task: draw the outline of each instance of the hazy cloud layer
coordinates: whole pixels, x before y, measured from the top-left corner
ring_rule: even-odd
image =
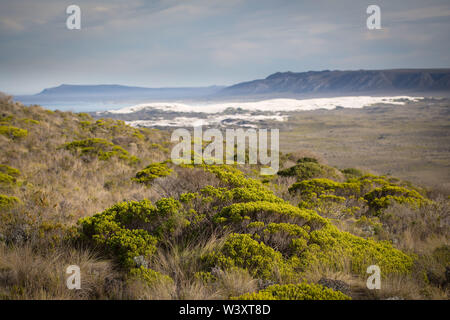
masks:
[[[417,0],[363,1],[312,0],[308,1],[258,0],[195,0],[191,1],[97,0],[24,0],[4,1],[0,3],[0,90],[16,93],[31,93],[63,83],[78,84],[114,83],[145,86],[188,86],[232,83],[264,77],[276,71],[301,71],[331,69],[369,69],[415,67],[450,67],[450,1],[421,1]],[[78,4],[82,10],[82,29],[78,31],[67,30],[65,24],[67,16],[65,10],[69,4]],[[381,8],[383,30],[366,30],[366,9],[369,4],[378,4]]]

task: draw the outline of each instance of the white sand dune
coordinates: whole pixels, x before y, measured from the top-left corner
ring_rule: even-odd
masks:
[[[116,110],[109,110],[108,113],[120,114],[124,114],[136,112],[147,109],[154,109],[171,112],[184,112],[189,113],[193,112],[213,114],[220,113],[230,108],[250,111],[282,112],[301,111],[321,109],[326,109],[330,110],[337,107],[352,108],[361,108],[378,103],[385,103],[403,105],[405,100],[412,101],[417,101],[424,98],[420,97],[398,96],[388,97],[354,96],[352,97],[345,97],[306,99],[301,100],[295,99],[273,99],[254,102],[237,102],[215,103],[185,103],[167,102],[147,103],[123,108]]]
[[[278,115],[280,114],[268,115],[254,115],[248,114],[226,115],[219,115],[210,115],[206,118],[188,117],[176,117],[172,119],[166,119],[159,117],[152,120],[144,120],[126,121],[127,124],[136,127],[151,127],[155,126],[168,127],[177,127],[186,126],[187,123],[194,127],[199,126],[222,125],[236,125],[238,124],[243,127],[252,127],[254,128],[259,127],[255,123],[262,121],[285,121],[288,116]]]

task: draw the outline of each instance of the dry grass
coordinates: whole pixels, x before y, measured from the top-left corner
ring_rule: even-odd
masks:
[[[27,245],[7,247],[3,245],[0,248],[0,288],[2,296],[9,299],[92,299],[113,298],[104,286],[105,279],[108,279],[116,275],[109,261],[99,259],[89,250],[77,250],[73,248],[59,248],[46,252],[39,252]],[[66,285],[66,268],[70,265],[79,265],[81,272],[81,290],[69,290]]]

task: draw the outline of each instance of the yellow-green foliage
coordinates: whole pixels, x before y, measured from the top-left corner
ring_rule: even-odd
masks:
[[[153,205],[149,200],[120,203],[94,216],[80,220],[81,233],[85,239],[102,246],[123,265],[129,268],[136,267],[135,257],[142,256],[149,262],[157,244],[163,247],[172,236],[184,239],[196,239],[201,234],[215,230],[226,236],[225,241],[202,256],[201,270],[197,270],[197,276],[210,282],[216,280],[211,272],[216,267],[223,270],[246,269],[253,277],[286,283],[297,282],[310,268],[323,267],[338,271],[346,270],[348,264],[354,273],[364,275],[368,266],[374,264],[380,266],[383,276],[392,273],[406,274],[410,272],[413,262],[411,257],[396,249],[388,242],[382,242],[361,238],[339,230],[328,220],[313,210],[296,207],[278,197],[258,180],[246,178],[242,172],[230,166],[215,166],[199,165],[206,171],[214,174],[220,181],[220,187],[206,186],[195,192],[181,193],[179,200],[172,198],[162,198]],[[349,194],[363,190],[369,185],[374,185],[374,177],[364,178],[370,182],[360,180],[341,183],[325,179],[313,179],[300,182],[307,194],[315,193],[334,203],[341,203],[343,197],[329,194],[331,190]],[[141,268],[132,272],[140,274],[140,278],[148,276],[150,282],[157,277],[153,272]],[[157,168],[150,174],[156,176],[166,168],[159,163],[149,168]],[[182,170],[193,170],[191,165]]]
[[[364,199],[368,202],[369,207],[376,212],[378,212],[383,209],[385,209],[394,201],[401,204],[405,203],[410,205],[414,207],[419,207],[427,203],[427,200],[416,191],[414,190],[409,190],[403,187],[398,186],[384,185],[383,187],[375,188],[370,192],[364,195]]]
[[[364,274],[368,265],[377,265],[381,268],[383,276],[393,273],[396,274],[406,274],[410,272],[413,265],[413,258],[399,250],[393,248],[390,242],[386,241],[376,241],[355,236],[347,232],[342,232],[330,224],[320,229],[311,232],[307,248],[298,255],[300,259],[302,269],[314,265],[326,265],[336,270],[342,270],[346,258],[349,262],[353,272],[359,274]]]
[[[92,241],[97,245],[101,245],[112,255],[118,258],[120,262],[127,266],[133,266],[134,263],[133,258],[137,256],[144,256],[144,258],[148,258],[154,253],[157,240],[165,234],[169,234],[174,231],[177,226],[184,223],[183,217],[179,214],[180,203],[172,198],[163,198],[156,202],[156,207],[149,200],[125,202],[119,203],[108,209],[91,217],[80,219],[81,232],[82,238]]]
[[[329,266],[337,271],[344,268],[345,258],[350,262],[352,270],[356,273],[363,274],[368,265],[377,264],[387,273],[408,273],[412,265],[412,258],[398,250],[394,249],[389,242],[378,242],[357,237],[345,232],[340,231],[328,221],[310,210],[303,210],[286,203],[280,204],[265,202],[249,202],[236,204],[226,207],[215,217],[215,221],[233,228],[229,223],[250,223],[261,220],[266,221],[287,221],[279,223],[269,223],[266,228],[257,231],[253,230],[266,244],[275,245],[282,253],[299,258],[295,265],[299,271],[303,271],[314,265]],[[279,236],[274,239],[275,234]]]
[[[104,139],[98,138],[89,138],[91,139],[79,140],[73,141],[62,146],[67,150],[79,153],[79,154],[84,155],[97,156],[101,160],[108,160],[112,157],[116,157],[122,160],[124,160],[132,164],[136,163],[140,161],[137,157],[130,155],[127,150]]]
[[[16,185],[17,183],[17,178],[20,174],[19,170],[6,165],[0,165],[0,186],[6,187],[10,187]]]
[[[286,203],[276,203],[264,201],[252,201],[254,202],[236,203],[224,208],[215,218],[216,222],[240,222],[248,217],[251,219],[279,220],[284,218],[285,220],[294,222],[301,225],[308,224],[316,227],[325,224],[326,220],[318,215],[314,211],[298,208]],[[282,218],[278,218],[278,216],[282,216]]]
[[[11,207],[18,203],[19,203],[20,200],[16,197],[12,196],[1,195],[0,193],[0,209],[6,209]]]
[[[279,171],[277,175],[284,176],[289,176],[296,177],[298,181],[300,181],[315,178],[337,178],[336,169],[322,164],[319,164],[317,160],[313,158],[302,158],[297,160],[297,164],[289,168]]]
[[[316,178],[318,179],[313,179],[301,181],[293,184],[289,189],[290,192],[298,192],[305,198],[310,198],[319,196],[323,194],[329,194],[333,193],[349,195],[349,194],[354,193],[358,194],[360,189],[359,185],[355,183],[342,183],[334,181],[329,179],[321,178]]]
[[[169,168],[168,169],[167,163],[163,162],[159,163],[153,163],[136,173],[135,179],[134,177],[133,179],[134,181],[145,184],[150,184],[154,179],[170,175],[173,170]]]
[[[215,197],[226,203],[231,201],[236,203],[226,206],[214,216],[214,221],[228,230],[238,232],[246,231],[254,234],[255,239],[261,239],[265,244],[281,250],[287,260],[283,264],[292,266],[301,273],[314,265],[328,266],[337,270],[343,270],[347,260],[351,264],[351,268],[355,273],[364,274],[368,265],[375,264],[380,266],[385,273],[408,273],[412,265],[412,258],[395,248],[389,242],[378,242],[354,236],[349,233],[339,231],[329,220],[322,217],[312,210],[303,209],[293,206],[279,198],[275,196],[258,181],[251,179],[246,179],[242,172],[232,167],[224,166],[211,168],[205,167],[209,171],[215,173],[221,180],[232,186],[252,188],[253,197],[246,199],[230,197],[236,188],[226,191],[225,189],[209,187],[204,188],[200,193]],[[316,179],[301,181],[297,185],[305,186],[306,194],[316,193],[320,194],[338,190],[343,194],[350,195],[366,188],[368,184],[374,184],[375,177],[365,177],[360,183],[354,182],[339,183],[328,179]],[[272,201],[253,201],[261,196],[277,198]],[[341,197],[335,197],[332,201],[342,201]],[[263,229],[261,222],[268,227]]]
[[[2,125],[10,123],[14,119],[13,115],[11,115],[1,114],[0,117],[0,125]]]
[[[340,171],[345,175],[345,177],[349,179],[352,178],[358,178],[363,176],[364,174],[362,171],[355,168],[347,168]]]
[[[281,234],[284,236],[293,236],[298,237],[309,238],[309,233],[308,235],[309,227],[305,226],[302,227],[296,224],[288,223],[271,223],[267,225],[267,226],[263,231],[264,233],[269,234]]]
[[[218,279],[210,272],[199,271],[194,274],[194,278],[206,284],[206,283],[210,283],[215,281]]]
[[[296,253],[298,254],[304,251],[307,247],[310,236],[309,233],[311,228],[307,225],[301,226],[291,223],[270,223],[260,232],[255,233],[255,237],[262,239],[264,243],[268,244],[276,248],[285,256],[292,256]]]
[[[20,176],[20,171],[18,169],[11,167],[7,165],[0,164],[0,173],[3,173],[13,177],[17,177]]]
[[[283,259],[281,253],[266,245],[253,239],[249,234],[231,234],[227,239],[221,249],[205,256],[204,258],[207,264],[211,266],[218,266],[223,269],[237,268],[243,268],[248,270],[251,275],[264,279],[275,279],[277,272],[283,277],[293,278],[294,273],[291,265]]]
[[[264,228],[265,225],[264,222],[259,221],[255,221],[250,223],[247,225],[247,228],[251,230],[252,229],[260,229]]]
[[[239,170],[233,167],[227,165],[215,166],[207,166],[203,166],[206,171],[214,173],[222,182],[233,188],[231,191],[225,194],[226,188],[220,189],[209,187],[204,188],[202,192],[206,193],[211,192],[217,198],[232,200],[235,202],[252,201],[284,202],[283,200],[275,196],[272,191],[265,186],[258,180],[250,178],[246,178],[244,174]]]
[[[261,182],[255,179],[246,178],[243,172],[236,168],[228,165],[202,165],[205,170],[215,174],[221,181],[231,186],[236,187],[252,187],[262,191],[263,190],[267,190],[261,183]]]
[[[134,138],[138,140],[143,140],[146,138],[139,129],[128,126],[125,122],[121,120],[107,119],[100,119],[94,122],[91,116],[88,115],[84,116],[80,116],[81,121],[79,123],[82,129],[90,132],[95,134],[106,133],[113,136],[126,136]]]
[[[317,209],[325,205],[325,202],[345,202],[346,199],[358,199],[365,200],[372,213],[379,213],[391,205],[394,201],[403,204],[407,204],[415,208],[417,208],[430,202],[416,190],[411,188],[407,188],[407,182],[402,185],[396,185],[402,182],[397,179],[387,178],[384,176],[364,175],[357,178],[351,178],[344,182],[338,182],[323,178],[304,180],[293,184],[288,190],[292,193],[297,193],[301,195],[302,200],[298,206],[305,208]],[[350,170],[353,176],[358,175],[352,170]]]
[[[0,185],[3,186],[11,186],[15,184],[16,182],[16,178],[4,173],[0,172]]]
[[[216,188],[211,186],[207,186],[201,189],[200,191],[202,195],[211,197],[220,201],[223,203],[227,203],[231,201],[236,202],[258,201],[262,201],[279,203],[283,201],[283,200],[275,196],[270,190],[266,189],[261,186],[251,185],[247,187],[238,187],[230,189],[224,188]]]
[[[90,121],[80,121],[80,126],[84,129],[88,129],[92,124],[92,122]]]
[[[149,147],[157,149],[165,153],[169,153],[170,152],[168,148],[164,147],[160,144],[156,143],[152,143]]]
[[[173,284],[173,279],[168,276],[160,273],[151,269],[141,266],[138,268],[132,268],[130,271],[130,276],[132,279],[135,278],[142,280],[149,286],[151,287],[155,285],[162,284]]]
[[[87,113],[84,113],[82,112],[77,114],[80,119],[88,120],[92,120],[92,116]]]
[[[317,284],[313,284],[301,283],[302,284],[273,285],[261,291],[252,293],[247,293],[238,297],[234,297],[231,299],[240,300],[350,300],[351,298],[341,292],[330,289]]]
[[[27,130],[11,126],[0,125],[0,134],[4,135],[12,139],[17,139],[25,137],[28,135],[28,131]]]
[[[21,121],[27,124],[37,125],[41,123],[37,120],[25,118],[23,119],[21,119]]]

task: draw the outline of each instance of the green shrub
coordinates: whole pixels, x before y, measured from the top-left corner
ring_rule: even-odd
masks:
[[[19,120],[27,124],[38,125],[41,123],[37,120],[25,118],[23,119]]]
[[[364,174],[361,170],[354,168],[347,168],[340,171],[343,173],[347,179],[354,178],[358,178],[363,176]]]
[[[246,178],[242,172],[232,167],[200,165],[203,169],[216,175],[220,181],[222,187],[206,186],[197,192],[188,192],[181,195],[179,201],[172,198],[162,198],[153,205],[149,200],[120,203],[101,213],[81,220],[81,232],[87,239],[105,247],[107,252],[118,259],[122,264],[130,268],[135,267],[134,257],[141,256],[148,260],[156,249],[156,240],[162,245],[169,239],[175,237],[181,241],[195,239],[201,232],[218,232],[220,236],[230,234],[221,245],[212,252],[202,256],[203,266],[199,272],[210,273],[213,267],[224,269],[245,268],[254,277],[268,280],[289,282],[296,281],[303,273],[316,267],[323,267],[338,271],[348,270],[349,265],[353,273],[364,275],[368,266],[374,264],[380,266],[383,276],[392,273],[410,273],[413,258],[392,247],[390,243],[361,238],[338,230],[331,222],[313,210],[296,207],[278,197],[258,180]],[[314,179],[302,181],[296,184],[297,191],[315,201],[340,205],[348,199],[343,196],[353,197],[370,188],[388,183],[383,177],[365,176],[342,183],[326,179]],[[149,165],[149,177],[157,176],[167,168],[164,163]]]
[[[99,245],[103,247],[109,255],[116,257],[123,265],[130,267],[134,265],[133,257],[140,256],[148,258],[156,251],[156,238],[142,228],[144,223],[148,222],[154,209],[149,201],[145,201],[138,203],[134,202],[130,203],[120,203],[103,212],[90,217],[80,219],[78,223],[81,227],[80,233],[83,238],[92,241],[95,245]]]
[[[383,276],[390,274],[409,274],[413,265],[413,258],[399,250],[392,247],[392,244],[386,241],[377,241],[370,239],[365,239],[337,229],[334,225],[329,224],[322,228],[311,232],[307,249],[298,254],[301,268],[305,270],[313,265],[322,266],[328,266],[337,271],[341,270],[345,267],[346,259],[350,264],[351,269],[354,273],[363,275],[369,265],[377,265],[381,268]]]
[[[5,186],[11,186],[16,184],[16,178],[4,173],[0,172],[0,185]]]
[[[21,174],[19,170],[15,168],[11,167],[7,165],[0,164],[0,173],[3,173],[13,177],[17,177]]]
[[[309,238],[309,233],[308,235],[309,228],[301,227],[295,224],[287,223],[271,223],[267,225],[268,226],[264,229],[264,233],[271,234],[275,234],[279,233],[284,234],[288,236],[298,237]]]
[[[130,267],[135,265],[134,257],[142,256],[146,259],[149,259],[156,250],[155,246],[157,242],[156,238],[144,230],[138,229],[129,230],[131,229],[118,228],[117,225],[109,225],[106,223],[103,225],[99,225],[102,231],[106,231],[107,235],[101,234],[94,234],[92,237],[92,241],[97,245],[102,245],[108,254],[114,257],[116,257],[121,264],[126,267]]]
[[[397,186],[384,185],[383,187],[376,188],[364,195],[364,198],[368,203],[369,208],[378,214],[381,210],[385,209],[391,205],[393,201],[402,204],[407,204],[415,208],[422,207],[420,206],[424,205],[429,202],[415,190],[409,190],[403,187]]]
[[[8,124],[8,123],[12,122],[13,118],[14,119],[13,115],[11,115],[1,114],[0,117],[0,125]]]
[[[254,221],[256,222],[252,222],[247,225],[247,228],[250,229],[263,229],[265,225],[264,222],[258,221]]]
[[[73,141],[64,145],[63,144],[63,148],[70,151],[78,153],[81,155],[86,155],[95,156],[102,160],[106,161],[113,157],[116,157],[129,163],[134,164],[140,162],[138,158],[130,155],[127,151],[120,146],[114,144],[104,139],[98,138],[89,138],[91,139],[79,140]]]
[[[154,180],[157,178],[166,176],[170,175],[173,170],[169,168],[165,162],[161,162],[163,163],[153,163],[149,165],[140,171],[136,173],[135,179],[134,177],[133,179],[134,181],[145,184],[149,184]]]
[[[206,284],[211,283],[217,280],[217,277],[215,276],[210,272],[199,271],[194,274],[194,277],[196,280],[200,280],[202,283]]]
[[[325,165],[319,164],[316,159],[310,158],[302,158],[297,161],[297,164],[289,168],[279,171],[277,175],[284,176],[289,176],[296,177],[298,182],[299,181],[315,178],[337,178],[336,169]]]
[[[284,201],[283,200],[274,195],[272,191],[269,190],[262,186],[252,185],[245,187],[238,187],[230,189],[224,188],[218,188],[211,186],[206,186],[199,191],[204,196],[210,197],[215,199],[224,204],[231,202],[238,202],[261,201],[280,203]]]
[[[178,228],[186,226],[187,222],[183,215],[179,212],[180,204],[178,201],[171,198],[162,198],[155,203],[155,206],[148,200],[125,202],[119,203],[101,213],[96,214],[91,217],[82,218],[78,222],[81,228],[80,233],[83,238],[93,242],[94,244],[103,246],[109,254],[118,258],[120,262],[127,266],[134,265],[133,257],[142,256],[148,258],[153,254],[156,249],[156,242],[164,235],[170,235]]]
[[[0,186],[4,186],[9,187],[17,185],[21,185],[18,182],[17,177],[21,175],[19,170],[6,165],[0,165]]]
[[[17,127],[1,125],[0,128],[0,134],[2,134],[12,139],[17,139],[25,137],[28,135],[28,131],[24,129],[17,128]]]
[[[264,279],[275,279],[277,272],[283,277],[293,277],[294,272],[291,265],[285,261],[280,253],[268,246],[251,238],[249,234],[230,234],[221,249],[205,256],[204,259],[210,267],[219,267],[225,270],[236,267],[248,270],[252,276]]]
[[[145,266],[141,266],[138,268],[132,268],[130,271],[130,278],[134,279],[138,279],[144,281],[147,285],[151,287],[155,285],[160,284],[172,285],[173,283],[173,279],[166,275],[164,275],[158,272],[148,268],[143,267]]]
[[[86,113],[82,113],[84,112],[80,113],[77,114],[80,119],[87,120],[93,120],[92,116],[90,114]]]
[[[0,209],[5,209],[10,208],[16,204],[17,204],[21,201],[16,197],[3,195],[0,194]]]
[[[319,161],[315,158],[307,157],[304,157],[297,159],[296,163],[319,163]]]
[[[299,192],[303,196],[311,197],[313,194],[317,196],[326,192],[334,192],[340,185],[340,183],[327,179],[312,179],[298,182],[293,184],[289,189],[290,192]]]
[[[247,293],[238,297],[233,297],[234,300],[350,300],[351,298],[341,292],[330,289],[317,284],[313,284],[301,283],[302,284],[273,285],[261,291],[253,293]]]
[[[277,220],[284,219],[287,221],[296,221],[294,222],[301,225],[306,224],[317,227],[327,223],[325,219],[321,217],[311,210],[302,209],[293,206],[287,203],[276,203],[264,201],[253,201],[255,202],[237,203],[226,207],[219,213],[215,217],[215,221],[220,223],[227,222],[242,222],[247,216],[255,220],[265,218],[272,221]]]

